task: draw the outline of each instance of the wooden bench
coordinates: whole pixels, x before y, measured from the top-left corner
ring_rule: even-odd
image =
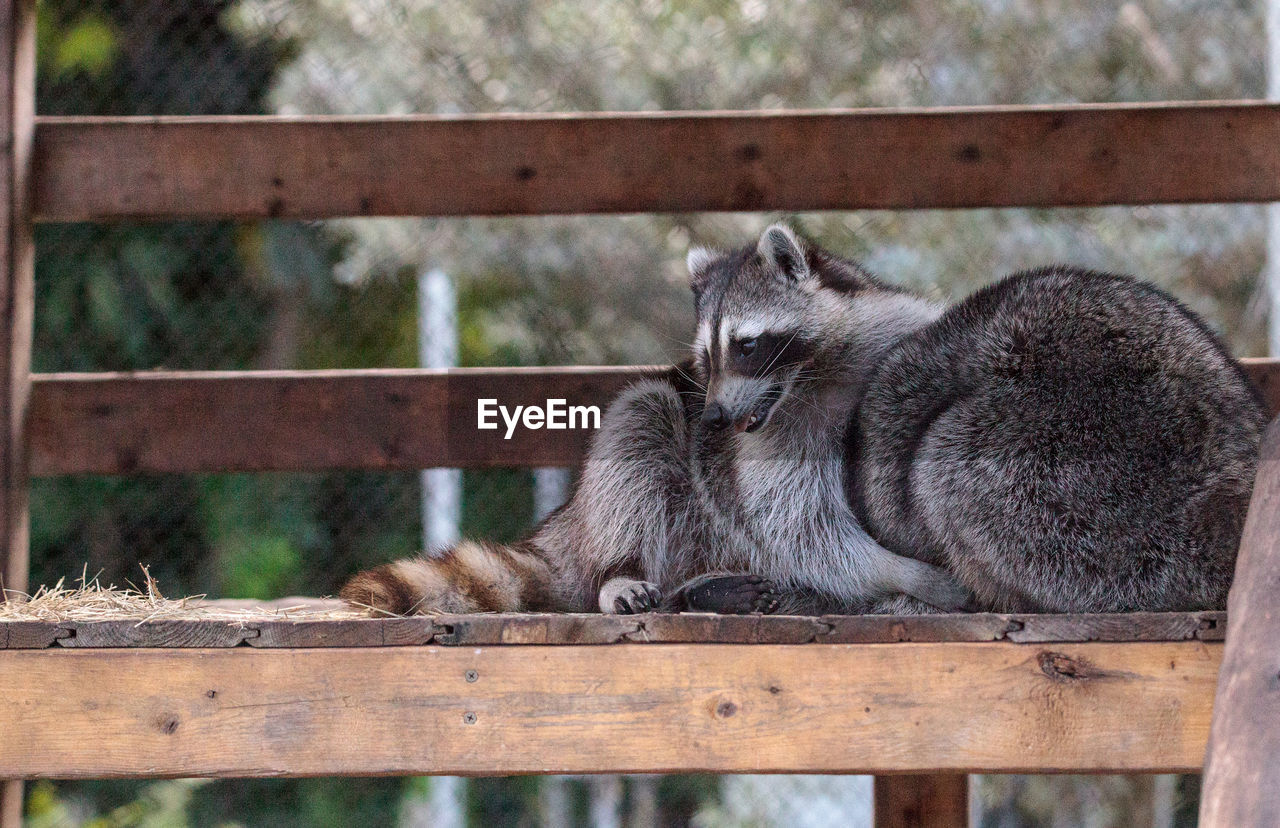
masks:
[[[1196,772],[1208,754],[1202,825],[1280,825],[1280,610],[1280,426],[1270,428],[1238,569],[1226,646],[1220,613],[1114,616],[967,616],[924,619],[490,616],[301,623],[11,624],[0,626],[0,778],[691,771],[863,772],[887,775],[877,780],[877,824],[964,824],[965,772]],[[1106,105],[885,111],[384,118],[35,118],[34,113],[34,1],[4,0],[0,33],[0,332],[0,561],[7,588],[26,588],[28,535],[27,482],[31,475],[557,465],[575,463],[584,447],[576,432],[519,432],[511,441],[471,428],[475,398],[500,394],[508,404],[563,397],[586,404],[605,400],[635,374],[632,368],[31,375],[33,222],[237,218],[1039,206],[1280,201],[1280,107],[1258,103]],[[1274,416],[1280,409],[1280,362],[1246,361]],[[20,783],[6,784],[0,826],[19,825]]]

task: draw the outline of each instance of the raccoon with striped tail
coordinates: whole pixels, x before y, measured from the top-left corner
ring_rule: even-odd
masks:
[[[433,554],[395,562],[355,576],[340,593],[347,601],[383,612],[569,611],[640,612],[659,608],[722,611],[861,612],[907,600],[915,606],[952,610],[967,606],[971,594],[942,568],[884,549],[859,524],[845,494],[843,442],[848,421],[878,363],[896,342],[939,317],[941,306],[883,283],[859,266],[803,242],[785,225],[773,225],[752,245],[722,254],[696,248],[687,257],[698,320],[692,361],[633,384],[614,401],[603,418],[568,503],[543,521],[526,540],[511,545],[466,541]]]

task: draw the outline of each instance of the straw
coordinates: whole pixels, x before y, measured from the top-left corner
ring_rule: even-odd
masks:
[[[368,617],[366,611],[345,607],[336,602],[314,599],[290,599],[284,602],[215,601],[202,594],[174,599],[165,597],[147,568],[143,565],[143,587],[130,583],[125,587],[101,584],[98,576],[88,577],[87,568],[71,587],[62,579],[52,586],[42,586],[31,595],[5,589],[5,600],[0,603],[0,621],[37,621],[58,623],[65,622],[115,620],[136,620],[140,622],[160,620],[215,620],[238,621],[269,620],[336,620]]]

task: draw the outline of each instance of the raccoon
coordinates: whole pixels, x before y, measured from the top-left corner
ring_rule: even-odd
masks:
[[[1164,292],[1131,278],[1061,266],[1018,273],[979,291],[895,343],[880,360],[852,416],[846,440],[846,472],[850,501],[863,527],[886,548],[947,569],[975,594],[982,609],[1028,612],[1114,612],[1224,608],[1252,486],[1265,417],[1259,394],[1204,322]]]
[[[355,576],[340,593],[347,601],[387,612],[564,611],[640,612],[658,608],[723,611],[864,612],[898,600],[926,610],[955,610],[970,604],[971,593],[933,562],[887,550],[865,531],[847,498],[844,459],[847,426],[876,369],[899,341],[940,318],[942,306],[883,283],[859,266],[803,242],[786,225],[773,225],[752,245],[722,254],[695,247],[687,256],[698,324],[692,361],[627,388],[606,411],[568,503],[550,516],[525,540],[509,546],[467,540],[446,551],[390,564]]]

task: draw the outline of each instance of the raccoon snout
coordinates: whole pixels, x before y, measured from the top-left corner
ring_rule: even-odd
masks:
[[[722,405],[718,402],[713,402],[704,409],[701,420],[703,426],[710,429],[721,430],[728,427],[732,421],[731,415],[727,408]]]

